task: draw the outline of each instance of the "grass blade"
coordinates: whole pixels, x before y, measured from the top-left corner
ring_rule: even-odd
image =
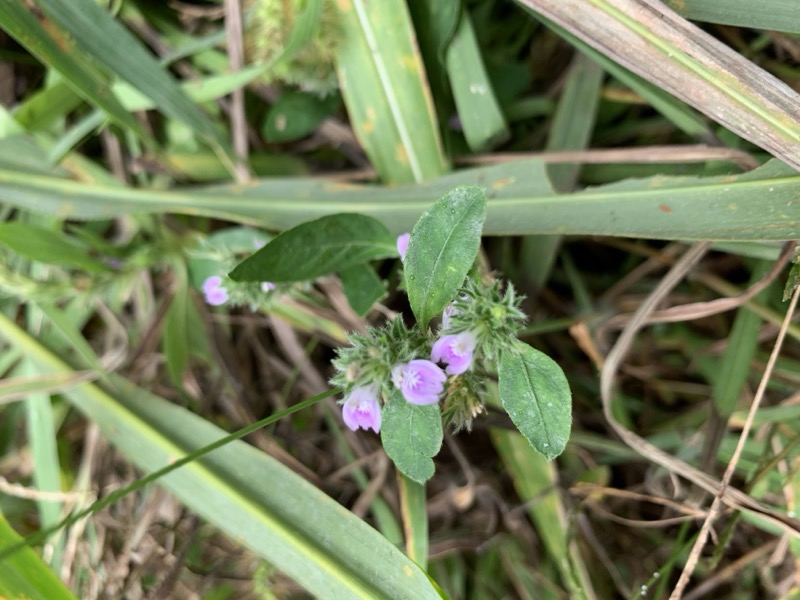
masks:
[[[353,0],[338,4],[342,32],[337,51],[337,65],[343,95],[354,130],[371,161],[383,180],[388,183],[420,182],[440,175],[446,171],[447,163],[442,150],[435,114],[421,58],[417,50],[407,6],[403,0],[387,0],[381,3]]]
[[[226,147],[226,143],[208,118],[186,95],[172,77],[152,54],[124,27],[117,21],[99,4],[91,0],[73,0],[67,3],[56,0],[39,0],[39,5],[64,32],[68,32],[78,47],[111,72],[150,98],[161,111],[165,114],[187,125],[215,148],[221,149]]]
[[[468,146],[474,152],[483,152],[505,141],[511,135],[494,93],[491,81],[486,71],[470,15],[465,9],[461,14],[460,22],[446,53],[447,72],[461,123]]]
[[[32,548],[26,548],[0,561],[0,598],[24,598],[30,600],[75,600],[75,598],[53,572],[44,563]],[[11,527],[4,516],[0,512],[0,550],[17,545],[22,539]]]
[[[337,211],[357,212],[379,219],[396,235],[410,230],[421,214],[429,207],[431,198],[440,197],[460,185],[482,185],[489,190],[484,235],[573,234],[625,236],[658,239],[736,241],[795,239],[800,236],[800,218],[793,204],[800,193],[800,177],[776,161],[744,175],[706,178],[688,177],[637,179],[556,196],[548,183],[544,164],[539,161],[522,161],[490,167],[460,171],[421,186],[379,187],[332,184],[320,180],[274,179],[246,187],[218,186],[180,190],[143,190],[101,184],[89,185],[68,180],[0,168],[0,194],[7,204],[70,219],[103,219],[126,214],[165,212],[216,217],[279,231]]]
[[[767,72],[667,8],[657,0],[583,0],[577,3],[565,3],[560,0],[517,0],[522,4],[547,17],[629,69],[683,100],[744,138],[760,146],[796,168],[800,168],[800,98],[796,92]]]
[[[790,33],[800,33],[800,14],[796,0],[765,0],[756,4],[750,0],[726,0],[722,3],[717,0],[664,0],[667,5],[687,19],[751,28],[779,31]]]
[[[1,2],[0,7],[0,26],[41,61],[61,73],[78,94],[91,104],[104,111],[119,123],[145,138],[146,136],[136,120],[120,104],[112,95],[98,92],[107,89],[111,82],[106,75],[94,67],[77,48],[75,40],[65,34],[52,22],[45,20],[41,22],[25,7],[24,3],[10,2]]]

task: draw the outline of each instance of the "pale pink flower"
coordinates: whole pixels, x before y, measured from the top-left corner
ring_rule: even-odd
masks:
[[[440,367],[428,360],[417,359],[406,363],[396,365],[392,370],[392,380],[408,402],[419,405],[432,404],[438,402],[440,396],[444,390],[444,383],[447,377]]]
[[[398,236],[396,243],[398,251],[402,260],[404,261],[410,237],[410,233],[405,233]]]
[[[471,367],[473,360],[473,356],[477,341],[476,335],[469,331],[465,331],[457,334],[444,335],[435,342],[432,348],[431,357],[432,361],[446,363],[446,373],[452,375],[458,375],[463,373]]]
[[[266,293],[272,291],[277,287],[274,283],[265,281],[266,282],[261,282],[260,287],[262,291]]]
[[[380,432],[381,422],[381,407],[378,398],[378,386],[361,386],[353,389],[348,396],[344,399],[342,416],[345,423],[351,430],[355,431],[360,428],[371,429],[376,433]]]
[[[202,285],[202,290],[206,301],[209,305],[218,306],[225,304],[229,298],[227,290],[222,285],[222,278],[219,276],[211,276],[206,279]]]

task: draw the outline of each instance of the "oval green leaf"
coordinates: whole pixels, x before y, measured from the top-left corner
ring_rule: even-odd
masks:
[[[399,391],[394,390],[383,409],[381,431],[381,438],[384,449],[399,470],[409,478],[421,484],[433,476],[435,468],[431,458],[439,452],[443,438],[443,431],[440,410],[438,404],[426,405],[417,405],[407,402]]]
[[[374,304],[386,294],[386,283],[378,276],[373,268],[367,264],[363,264],[339,271],[339,275],[344,293],[351,307],[359,316],[363,316],[371,309]]]
[[[364,215],[343,213],[323,217],[303,224],[283,232],[262,248],[238,265],[230,274],[231,278],[238,281],[253,281],[288,282],[312,280],[320,276],[336,271],[340,271],[375,259],[397,256],[395,240],[389,231],[380,221]]]
[[[422,215],[412,230],[405,260],[406,284],[410,304],[419,324],[423,327],[453,299],[457,290],[461,286],[477,255],[486,212],[485,192],[482,188],[474,186],[460,186],[447,193]]]
[[[502,404],[516,427],[535,449],[550,460],[563,452],[569,437],[571,426],[571,395],[567,379],[558,364],[546,355],[524,343],[519,343],[513,351],[504,352],[499,363],[499,391]]]

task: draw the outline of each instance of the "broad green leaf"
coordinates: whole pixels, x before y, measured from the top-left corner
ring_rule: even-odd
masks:
[[[38,4],[60,27],[71,35],[78,47],[113,74],[126,81],[153,101],[157,107],[167,115],[186,124],[215,147],[225,148],[227,144],[208,118],[187,96],[169,73],[145,46],[99,4],[93,0],[72,0],[68,3],[57,0],[39,0]]]
[[[421,484],[433,476],[435,469],[432,459],[440,450],[443,438],[443,430],[440,410],[438,404],[426,405],[416,405],[406,401],[399,390],[393,390],[382,410],[381,440],[386,453],[400,471],[410,479]]]
[[[561,368],[548,356],[520,341],[513,350],[503,352],[499,362],[499,391],[502,404],[517,428],[535,449],[550,460],[562,453],[568,441],[571,427],[571,395],[568,382]]]
[[[361,316],[365,315],[379,299],[386,295],[386,285],[378,276],[370,265],[362,264],[339,271],[339,275],[344,292],[350,305],[357,314]]]
[[[110,78],[100,70],[77,49],[76,40],[67,35],[54,23],[46,19],[39,20],[23,2],[0,2],[0,26],[43,63],[57,70],[80,96],[94,106],[101,109],[118,122],[144,137],[144,132],[134,117],[125,110],[113,96],[105,92],[110,84]]]
[[[229,275],[236,281],[257,281],[284,282],[312,280],[322,275],[354,266],[375,259],[396,256],[397,252],[394,239],[384,225],[373,218],[357,214],[336,214],[305,223],[284,232],[237,266]]]
[[[763,0],[757,3],[750,0],[725,0],[721,2],[717,0],[663,0],[669,7],[688,19],[741,27],[779,31],[800,34],[800,15],[797,2],[793,0]]]
[[[27,547],[0,561],[0,598],[12,600],[76,600],[70,592],[33,549]],[[4,516],[0,512],[0,553],[4,549],[18,544],[22,539],[11,527]]]
[[[333,599],[405,597],[423,599],[439,598],[423,571],[371,527],[291,470],[255,447],[235,440],[169,473],[157,481],[189,508],[296,580],[316,597]],[[161,469],[192,452],[226,437],[226,432],[185,409],[136,387],[122,378],[111,376],[113,395],[93,384],[83,384],[65,392],[66,399],[97,424],[102,434],[136,465],[147,473]],[[0,314],[0,335],[38,365],[42,372],[63,373],[72,369],[10,320]],[[0,562],[0,569],[22,553]]]
[[[334,95],[322,98],[312,94],[301,92],[288,92],[283,94],[275,104],[269,110],[261,131],[268,142],[284,142],[293,141],[308,135],[316,129],[319,125],[335,108],[338,101]]]
[[[341,35],[337,48],[337,66],[342,94],[352,126],[368,157],[383,181],[387,183],[421,182],[439,176],[448,169],[441,145],[437,123],[422,61],[416,46],[412,25],[405,0],[384,0],[380,3],[363,0],[351,0],[347,2],[337,2]]]
[[[78,242],[62,232],[32,224],[18,221],[0,223],[0,243],[6,246],[15,252],[32,260],[54,265],[79,268],[92,272],[108,271],[108,267],[90,257],[87,249]]]
[[[462,284],[478,253],[483,225],[486,215],[485,193],[481,188],[462,186],[451,191],[435,202],[433,206],[422,215],[412,231],[404,263],[406,286],[410,304],[419,324],[423,327],[451,301]]]

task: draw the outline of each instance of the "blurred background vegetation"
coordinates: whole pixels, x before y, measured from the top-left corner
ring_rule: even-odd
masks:
[[[763,393],[756,393],[787,309],[782,296],[791,249],[780,242],[799,237],[800,10],[794,0],[669,0],[582,0],[569,12],[560,1],[289,0],[277,1],[13,0],[0,8],[0,552],[35,533],[31,550],[1,555],[0,592],[12,598],[172,598],[437,597],[436,589],[394,547],[406,550],[450,598],[668,598],[684,570],[693,575],[684,598],[799,598],[798,481],[800,329],[788,323],[785,342]],[[470,432],[447,433],[435,476],[423,491],[404,488],[374,437],[345,430],[331,398],[292,407],[327,390],[331,357],[348,332],[408,309],[398,288],[396,260],[373,265],[386,283],[325,277],[241,306],[209,308],[198,288],[208,275],[222,274],[278,231],[325,213],[365,212],[402,234],[438,196],[461,182],[486,186],[489,199],[483,259],[526,294],[527,341],[560,362],[573,391],[573,435],[565,453],[551,464],[535,453],[491,405]],[[282,417],[148,485],[135,482],[225,435],[276,413]],[[633,314],[648,297],[658,299],[655,323],[631,340],[631,352],[606,365],[619,332],[639,330]],[[696,558],[689,555],[729,466],[733,489],[711,520],[713,533]],[[739,457],[735,449],[755,397],[759,403]],[[664,275],[676,264],[676,287],[659,292]],[[693,265],[679,263],[687,248],[700,249]],[[401,570],[418,575],[405,589]]]

